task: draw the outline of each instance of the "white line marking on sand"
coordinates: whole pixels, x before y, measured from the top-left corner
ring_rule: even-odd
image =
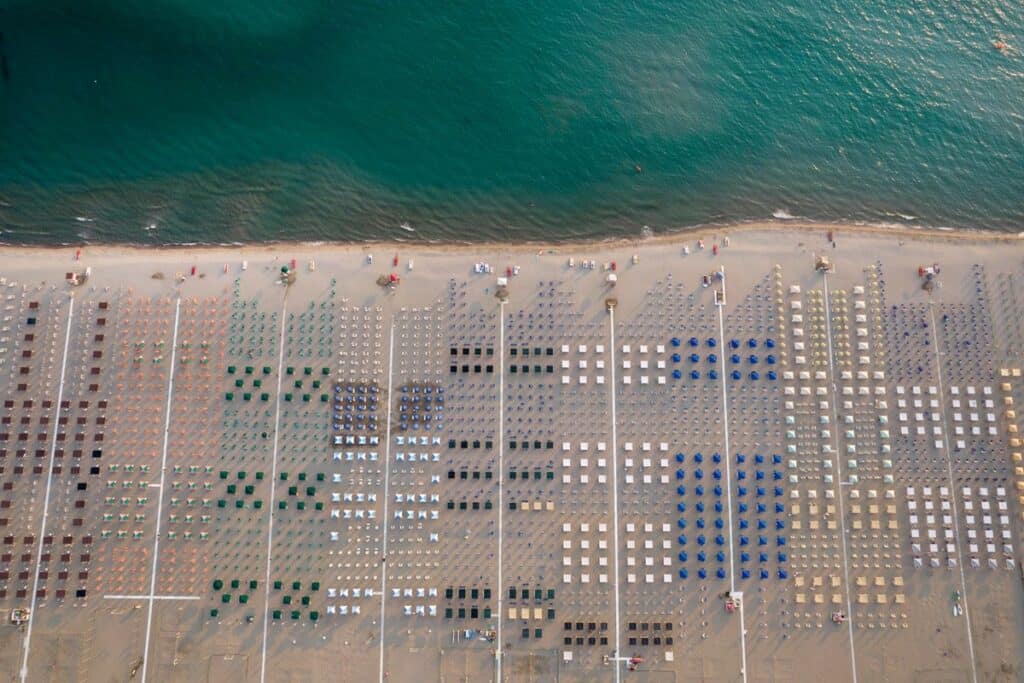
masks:
[[[952,457],[948,437],[949,431],[946,413],[946,396],[943,383],[934,308],[935,304],[932,300],[929,304],[929,309],[937,376],[938,388],[942,405],[943,433],[944,447],[946,455],[949,485],[954,507],[952,516],[953,521],[955,541],[959,547],[961,540],[957,511],[960,509],[957,497],[957,488],[954,481],[952,463]],[[967,601],[966,583],[963,563],[958,557],[958,562],[961,590],[961,604],[966,625],[967,637],[970,658],[972,683],[977,683],[977,676],[972,629]]]
[[[382,546],[380,567],[381,571],[381,595],[379,651],[379,679],[381,683],[385,680],[384,659],[385,614],[386,596],[387,569],[386,560],[388,551],[389,497],[390,450],[391,446],[390,433],[392,408],[394,332],[394,317],[392,315],[389,338],[388,372],[386,397],[387,403],[385,441],[385,468]]]
[[[44,498],[44,504],[38,541],[38,545],[30,607],[30,616],[27,626],[25,638],[22,665],[20,672],[21,683],[25,683],[28,673],[28,662],[33,625],[36,620],[36,604],[42,552],[50,497],[58,429],[60,423],[59,419],[63,394],[74,303],[74,299],[69,297],[69,305],[62,362],[60,375],[56,408],[57,419],[54,420],[54,429],[51,439],[51,445]]]
[[[844,481],[842,466],[842,455],[839,451],[838,438],[838,423],[836,377],[834,363],[833,342],[831,325],[832,321],[827,273],[823,273],[825,312],[825,322],[827,338],[829,371],[831,390],[831,408],[832,430],[835,434],[835,454],[837,478],[841,485]],[[850,590],[845,515],[844,497],[841,487],[837,487],[837,496],[839,508],[839,532],[842,543],[842,556],[844,576],[844,588],[846,601],[848,634],[850,649],[852,677],[853,683],[857,683],[856,655],[853,634],[853,616]]]
[[[503,597],[504,592],[503,581],[503,499],[503,450],[504,428],[503,403],[504,391],[504,313],[505,301],[501,301],[499,307],[500,324],[499,329],[499,410],[498,451],[499,468],[498,483],[499,508],[498,517],[498,577],[497,581],[498,607],[497,634],[498,646],[495,654],[496,658],[497,683],[502,683],[502,641]]]
[[[616,380],[616,353],[614,305],[609,310],[611,386],[611,420],[612,436],[611,453],[613,462],[612,471],[613,524],[615,619],[615,679],[617,683],[621,680],[621,665],[623,660],[620,648],[620,597],[619,574],[619,519],[617,493],[618,482],[617,437]]]
[[[270,580],[272,563],[273,523],[277,477],[277,460],[279,444],[279,430],[282,382],[285,340],[287,293],[287,289],[281,310],[281,326],[279,338],[279,358],[277,370],[277,381],[271,469],[271,484],[268,523],[267,558],[264,587],[264,615],[261,646],[260,683],[265,682],[268,626],[270,612],[269,607]]]
[[[725,356],[724,308],[726,281],[724,266],[721,270],[722,280],[722,302],[716,303],[718,311],[721,349],[719,354],[720,358],[720,374],[722,395],[723,417],[724,454],[723,458],[725,466],[727,505],[730,576],[730,592],[735,592],[735,578],[732,497],[731,454],[729,438],[729,411],[727,395]],[[741,675],[743,682],[747,681],[745,626],[743,613],[744,609],[744,601],[740,600],[740,610]]]
[[[142,667],[140,678],[141,683],[145,683],[147,676],[149,657],[149,651],[158,565],[162,506],[164,491],[164,483],[169,442],[169,428],[171,417],[171,412],[178,332],[180,317],[180,305],[181,301],[180,293],[176,301],[170,363],[169,378],[165,410],[165,422],[164,426],[159,487],[154,538],[152,567],[151,572]]]

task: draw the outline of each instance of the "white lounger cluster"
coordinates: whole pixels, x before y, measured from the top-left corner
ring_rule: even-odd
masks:
[[[592,578],[591,571],[597,571],[597,582],[603,584],[608,583],[608,571],[609,564],[608,551],[610,542],[608,524],[602,522],[595,525],[587,522],[578,523],[576,527],[578,531],[574,535],[574,524],[566,522],[562,526],[563,538],[562,542],[563,556],[563,583],[568,584],[576,583],[589,584]]]
[[[559,362],[562,373],[561,380],[562,385],[578,384],[585,385],[590,382],[589,370],[593,369],[597,371],[594,380],[596,384],[605,384],[604,371],[606,367],[605,359],[600,358],[594,359],[592,369],[588,358],[577,358],[575,362],[566,357]],[[577,348],[577,354],[581,356],[588,354],[590,348],[585,344],[579,344]],[[605,352],[605,347],[601,343],[594,346],[593,353],[601,357]],[[562,344],[560,352],[564,355],[570,354],[570,344]],[[571,373],[574,367],[577,371],[575,381]]]
[[[376,594],[375,589],[371,587],[359,588],[343,587],[345,588],[327,588],[327,598],[330,600],[358,600],[369,601],[373,599]],[[361,614],[361,604],[353,602],[346,603],[328,603],[326,606],[326,614],[342,616]]]
[[[377,493],[347,492],[331,492],[331,503],[351,504],[360,507],[346,507],[342,508],[332,507],[330,515],[331,519],[375,519],[377,497]],[[337,532],[331,532],[331,541],[339,541]],[[335,475],[335,480],[340,479],[339,475]]]
[[[334,438],[334,445],[355,446],[375,446],[379,445],[379,437],[376,435],[362,435],[349,434],[345,435],[336,435]]]

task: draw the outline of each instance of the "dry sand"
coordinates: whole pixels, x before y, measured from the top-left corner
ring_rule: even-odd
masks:
[[[35,604],[32,627],[0,626],[0,671],[17,681],[28,643],[28,680],[241,680],[495,680],[542,681],[634,680],[909,681],[1019,680],[1024,639],[1019,562],[1023,471],[1015,471],[1024,297],[1019,297],[1024,251],[1016,235],[790,223],[716,228],[637,241],[539,245],[294,244],[152,249],[121,246],[73,248],[3,248],[6,305],[0,385],[8,398],[3,481],[3,610]],[[331,419],[334,385],[375,392],[374,421],[348,428]],[[427,431],[425,388],[444,389],[444,429]],[[938,263],[941,270],[933,293],[922,291],[918,267]],[[739,614],[727,612],[720,594],[732,586],[744,593]],[[636,673],[611,660],[617,642],[622,657],[643,657]],[[280,269],[295,260],[295,284],[278,285]],[[377,440],[334,447],[338,432]],[[71,288],[64,276],[89,267],[88,282]],[[515,265],[502,306],[496,280]],[[970,615],[954,616],[952,592],[959,591]],[[393,271],[402,283],[388,290],[375,281]],[[827,277],[813,269],[822,254],[835,266]],[[18,433],[38,439],[19,456]],[[501,631],[493,643],[466,629]],[[55,421],[57,398],[70,402]]]

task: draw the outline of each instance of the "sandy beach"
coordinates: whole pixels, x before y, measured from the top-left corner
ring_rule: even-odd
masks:
[[[1016,235],[788,223],[717,228],[638,240],[571,244],[301,244],[148,249],[126,246],[1,249],[6,310],[3,325],[0,529],[6,545],[0,567],[0,672],[11,680],[445,680],[967,681],[1019,679],[1024,639],[1019,540],[1024,480],[1016,407],[1024,397],[1019,348],[1024,341],[1023,250]],[[19,607],[31,613],[25,624],[9,624]]]

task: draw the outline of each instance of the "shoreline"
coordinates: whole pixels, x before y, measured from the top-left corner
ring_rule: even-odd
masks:
[[[632,246],[673,245],[714,236],[731,236],[744,233],[765,231],[820,233],[831,231],[847,235],[880,236],[955,242],[1012,243],[1024,240],[1024,231],[1013,233],[991,231],[980,229],[921,227],[869,223],[806,221],[786,219],[692,226],[675,231],[631,238],[615,237],[559,241],[541,241],[531,240],[510,242],[498,241],[467,242],[436,241],[412,239],[404,240],[347,241],[293,240],[234,243],[190,243],[145,245],[131,242],[67,243],[51,245],[18,244],[0,242],[0,251],[11,253],[47,253],[69,249],[85,249],[124,253],[177,251],[200,253],[235,252],[243,250],[275,251],[282,248],[314,248],[335,251],[362,251],[377,248],[412,248],[425,253],[438,249],[463,252],[476,250],[529,251],[540,249],[553,250],[584,247],[610,249]]]
[[[607,623],[610,646],[616,612],[651,623],[670,600],[680,642],[642,649],[650,670],[686,678],[695,660],[713,671],[756,669],[774,676],[774,662],[800,660],[810,679],[827,679],[847,652],[867,680],[894,680],[887,658],[870,654],[882,632],[912,676],[961,680],[970,661],[983,672],[1022,665],[1024,601],[1012,552],[977,550],[977,572],[915,570],[954,555],[910,548],[909,510],[956,495],[1007,506],[1000,532],[1011,533],[1010,511],[1019,516],[1024,472],[1010,476],[1009,446],[1021,420],[997,417],[1023,400],[1024,301],[1014,292],[1024,272],[1022,236],[793,222],[736,225],[634,239],[550,244],[455,245],[307,243],[183,248],[84,247],[4,249],[3,387],[8,397],[6,441],[33,439],[45,399],[71,426],[49,437],[53,501],[23,483],[46,477],[42,464],[5,497],[16,500],[8,534],[44,538],[47,523],[72,533],[74,514],[97,538],[93,583],[62,584],[42,575],[42,554],[12,561],[37,600],[41,638],[26,659],[29,672],[47,667],[55,638],[93,628],[98,642],[124,642],[116,662],[137,661],[143,634],[172,618],[183,625],[180,649],[154,634],[148,655],[154,671],[168,671],[186,646],[195,671],[228,671],[220,653],[261,662],[264,644],[271,678],[323,656],[359,658],[371,633],[379,667],[399,680],[415,679],[410,646],[436,671],[487,679],[492,659],[478,639],[452,644],[447,623],[445,586],[508,588],[509,558],[525,558],[525,586],[561,585],[559,597],[489,604],[516,648],[553,672],[564,635],[531,611],[539,605]],[[745,526],[721,516],[722,557],[678,556],[677,519],[698,528],[699,501],[738,500],[739,493],[677,489],[672,470],[696,481],[696,455],[669,464],[670,452],[779,453],[761,470],[755,456],[720,475],[723,487],[759,475],[781,488],[747,495],[786,501],[779,512],[750,512],[750,526],[775,527],[792,555],[725,560]],[[59,441],[101,441],[93,455],[140,484],[210,490],[228,512],[210,514],[209,537],[185,537],[174,507],[153,494],[135,526],[103,516],[109,493],[99,485],[65,496],[75,482],[56,470]],[[956,641],[948,597],[954,589],[971,600],[972,625],[1011,634],[1001,642],[979,639],[975,656],[960,648],[936,675],[935,652]],[[706,609],[699,596],[733,585],[760,597],[778,616],[752,619],[750,634],[726,609]],[[374,494],[352,504],[381,521],[436,507],[438,518],[411,532],[400,523],[350,527],[342,516],[344,492]],[[570,679],[608,676],[603,648],[575,646]],[[334,457],[338,437],[377,434],[376,457]],[[439,589],[418,616],[388,589],[418,585]],[[284,619],[284,595],[323,579],[325,591],[310,591],[308,613]],[[378,387],[363,416],[338,410],[361,403],[330,398],[366,385]],[[435,387],[444,397],[418,426],[416,387]],[[237,641],[248,615],[267,624],[265,640]],[[111,621],[107,596],[130,598],[143,607]],[[437,458],[414,457],[415,435],[436,435]],[[370,585],[382,590],[334,603],[329,590]],[[61,602],[51,591],[88,585],[92,598]],[[16,629],[0,629],[0,646],[29,651]],[[408,490],[436,494],[433,503],[389,502]],[[950,508],[981,535],[986,523],[958,503]],[[294,497],[341,504],[300,513]],[[305,497],[278,475],[308,476]],[[328,640],[295,637],[296,629],[324,628]],[[546,625],[541,634],[515,638],[522,623]],[[125,539],[150,548],[122,561]],[[456,512],[455,500],[480,502],[479,512]],[[331,604],[359,605],[361,612],[326,612]],[[814,500],[836,500],[837,510],[812,508]],[[258,553],[229,541],[258,539]],[[28,445],[8,462],[29,464]],[[253,482],[243,495],[224,480]],[[842,627],[829,618],[833,609],[850,616]],[[275,577],[300,588],[271,590]],[[809,611],[790,622],[789,604]],[[241,592],[220,591],[235,576]],[[74,474],[102,478],[100,466]],[[82,678],[109,679],[99,668]],[[254,575],[263,586],[241,588]]]

